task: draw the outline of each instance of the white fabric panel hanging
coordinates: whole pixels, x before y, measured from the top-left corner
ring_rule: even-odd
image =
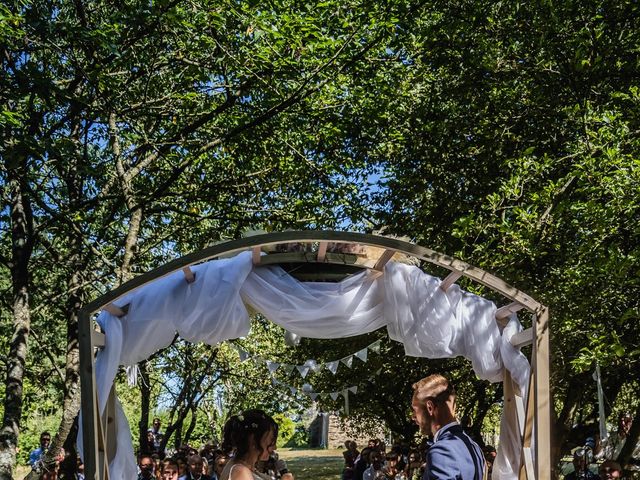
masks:
[[[527,399],[530,373],[530,366],[527,359],[522,353],[519,348],[514,347],[510,341],[513,335],[522,331],[522,326],[519,321],[517,316],[514,312],[510,317],[509,321],[503,330],[501,339],[500,350],[500,354],[505,367],[510,373],[519,388],[519,394],[523,399]]]
[[[403,343],[406,355],[433,358],[453,357],[458,354],[455,348],[456,333],[460,330],[461,322],[455,316],[444,291],[439,288],[440,280],[425,274],[417,268],[390,262],[385,267],[385,272],[383,276],[385,287],[385,316],[387,320],[387,329],[390,338]]]
[[[518,421],[514,408],[509,411],[504,408],[501,414],[499,444],[493,468],[492,478],[496,480],[518,480],[521,455],[521,440]],[[525,406],[528,392],[530,369],[529,363],[520,350],[510,343],[511,337],[522,330],[516,314],[512,314],[502,333],[500,351],[505,367],[511,374],[512,379],[515,383],[516,394],[522,397]]]
[[[117,306],[129,305],[127,314],[120,319],[105,311],[101,312],[97,320],[105,332],[105,346],[96,357],[95,372],[100,414],[104,412],[107,399],[119,365],[131,365],[147,358],[156,351],[171,344],[177,330],[185,339],[216,344],[221,341],[246,335],[249,330],[249,315],[239,295],[239,290],[252,267],[251,252],[244,252],[232,258],[210,262],[193,268],[196,278],[192,284],[186,282],[182,273],[174,273],[145,286],[115,302]],[[110,465],[113,478],[128,478],[125,473],[135,469],[135,456],[127,454],[133,450],[127,421],[120,409],[116,414],[117,453]],[[127,433],[122,432],[119,427],[127,424]]]
[[[97,353],[95,364],[95,373],[98,402],[98,408],[101,415],[104,411],[109,393],[115,379],[119,365],[122,364],[121,359],[123,331],[122,323],[120,319],[103,310],[97,318],[97,322],[105,333],[105,347]]]
[[[187,284],[183,278],[182,282],[187,287],[183,305],[183,311],[175,317],[175,329],[182,338],[191,342],[203,342],[214,346],[221,341],[241,337],[247,335],[250,327],[250,317],[240,295],[240,290],[252,269],[251,252],[244,252],[234,257],[209,262],[192,268],[196,276],[195,282]]]

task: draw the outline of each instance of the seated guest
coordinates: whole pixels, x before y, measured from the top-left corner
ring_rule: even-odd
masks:
[[[154,474],[155,467],[155,463],[153,458],[150,454],[146,453],[141,453],[138,458],[138,463],[139,471],[138,480],[156,480],[156,476]]]
[[[421,480],[424,472],[422,459],[420,453],[417,449],[409,451],[408,457],[407,464],[405,471],[405,477],[409,480]]]
[[[482,449],[485,460],[487,470],[488,474],[488,478],[491,478],[492,472],[493,464],[497,455],[496,448],[490,445],[485,445]]]
[[[185,457],[183,453],[180,452],[173,457],[175,461],[178,466],[178,470],[179,480],[185,480],[188,472],[187,461],[187,457]]]
[[[286,462],[278,457],[280,456],[274,451],[270,455],[268,460],[258,462],[256,469],[259,475],[267,480],[292,480],[293,476],[289,471]]]
[[[179,476],[179,469],[178,465],[176,461],[171,459],[167,459],[162,464],[162,471],[161,480],[178,480]]]
[[[384,475],[382,471],[383,462],[382,459],[382,453],[377,450],[373,450],[370,454],[370,463],[369,467],[363,474],[363,480],[373,480],[384,479]]]
[[[346,450],[343,452],[344,466],[342,474],[342,480],[354,480],[354,470],[355,462],[359,454],[356,442],[349,440],[344,443]]]
[[[212,463],[212,468],[210,468],[210,475],[212,480],[220,480],[223,471],[226,465],[229,460],[229,456],[225,454],[221,452],[215,456]]]
[[[199,454],[203,459],[206,459],[209,464],[212,464],[216,454],[216,450],[212,442],[207,442],[200,451]]]
[[[623,478],[622,471],[620,464],[616,462],[611,460],[607,460],[601,464],[599,469],[600,479],[601,480],[619,479]]]
[[[201,456],[196,454],[189,457],[188,462],[188,470],[186,480],[210,480],[210,477],[204,473],[204,464],[203,460]]]
[[[573,457],[573,461],[574,471],[569,474],[565,476],[565,480],[598,480],[598,475],[592,472],[588,469],[588,465],[589,459],[585,450],[580,448],[574,452]]]
[[[390,452],[385,455],[385,463],[382,468],[383,478],[387,480],[404,480],[405,478],[403,470],[399,466],[399,459],[400,455],[398,453]]]
[[[366,471],[369,466],[369,459],[372,449],[368,447],[364,447],[359,456],[356,460],[354,468],[354,480],[362,480],[364,472]]]
[[[29,453],[29,463],[32,467],[35,466],[36,462],[41,459],[49,448],[51,440],[51,435],[46,431],[41,433],[40,438],[40,444],[38,448]]]
[[[161,421],[158,417],[154,418],[152,423],[152,427],[148,429],[147,443],[151,444],[144,448],[151,448],[150,452],[144,452],[147,453],[158,453],[161,459],[165,457],[164,453],[161,447],[162,442],[165,434],[161,430]]]

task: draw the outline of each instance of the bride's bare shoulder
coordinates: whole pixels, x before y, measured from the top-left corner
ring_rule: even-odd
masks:
[[[242,464],[238,463],[234,463],[230,462],[225,468],[223,472],[220,480],[253,480],[253,475],[251,469]]]

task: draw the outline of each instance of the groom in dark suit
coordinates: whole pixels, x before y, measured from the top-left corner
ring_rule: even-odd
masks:
[[[455,393],[453,385],[442,375],[434,374],[421,380],[413,385],[414,392],[412,400],[413,419],[419,427],[422,434],[433,435],[434,442],[427,452],[427,461],[423,480],[459,479],[464,480],[482,480],[484,475],[484,458],[480,448],[463,430],[456,420],[455,415]]]

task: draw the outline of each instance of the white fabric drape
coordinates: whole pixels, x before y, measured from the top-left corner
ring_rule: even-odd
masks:
[[[450,286],[446,293],[440,288],[441,280],[426,274],[416,267],[391,262],[387,265],[384,276],[385,290],[385,315],[389,337],[404,344],[406,355],[433,358],[441,358],[463,356],[471,361],[475,372],[479,377],[493,382],[501,380],[503,366],[500,356],[500,333],[495,319],[496,307],[494,303],[472,294],[463,291],[456,285]]]
[[[242,288],[242,294],[248,304],[273,322],[298,335],[310,338],[340,338],[364,334],[385,326],[386,322],[383,316],[383,293],[376,274],[365,270],[338,283],[318,282],[299,282],[279,267],[257,268],[249,276]]]
[[[173,273],[114,302],[118,306],[129,305],[128,314],[119,319],[103,311],[97,318],[106,335],[105,348],[97,354],[95,369],[100,412],[104,412],[107,398],[119,366],[135,364],[171,343],[176,333],[187,340],[212,344],[246,335],[249,330],[249,315],[245,304],[294,334],[312,338],[338,338],[363,334],[386,326],[390,338],[403,343],[407,355],[435,358],[462,356],[470,360],[477,375],[493,382],[501,380],[503,367],[508,369],[523,392],[527,384],[529,365],[525,357],[507,341],[521,327],[514,315],[502,336],[495,322],[496,307],[494,303],[453,286],[445,293],[440,287],[441,281],[412,266],[389,262],[383,273],[364,271],[337,283],[317,282],[300,282],[278,267],[253,268],[250,252],[244,252],[232,258],[212,261],[192,267],[196,280],[188,285],[181,273]],[[118,449],[109,469],[113,478],[129,478],[135,466],[129,428],[121,408],[116,404]],[[518,472],[508,471],[513,462],[507,461],[500,478],[515,479]],[[518,450],[520,445],[512,445],[506,452]],[[514,443],[510,435],[500,441]]]

